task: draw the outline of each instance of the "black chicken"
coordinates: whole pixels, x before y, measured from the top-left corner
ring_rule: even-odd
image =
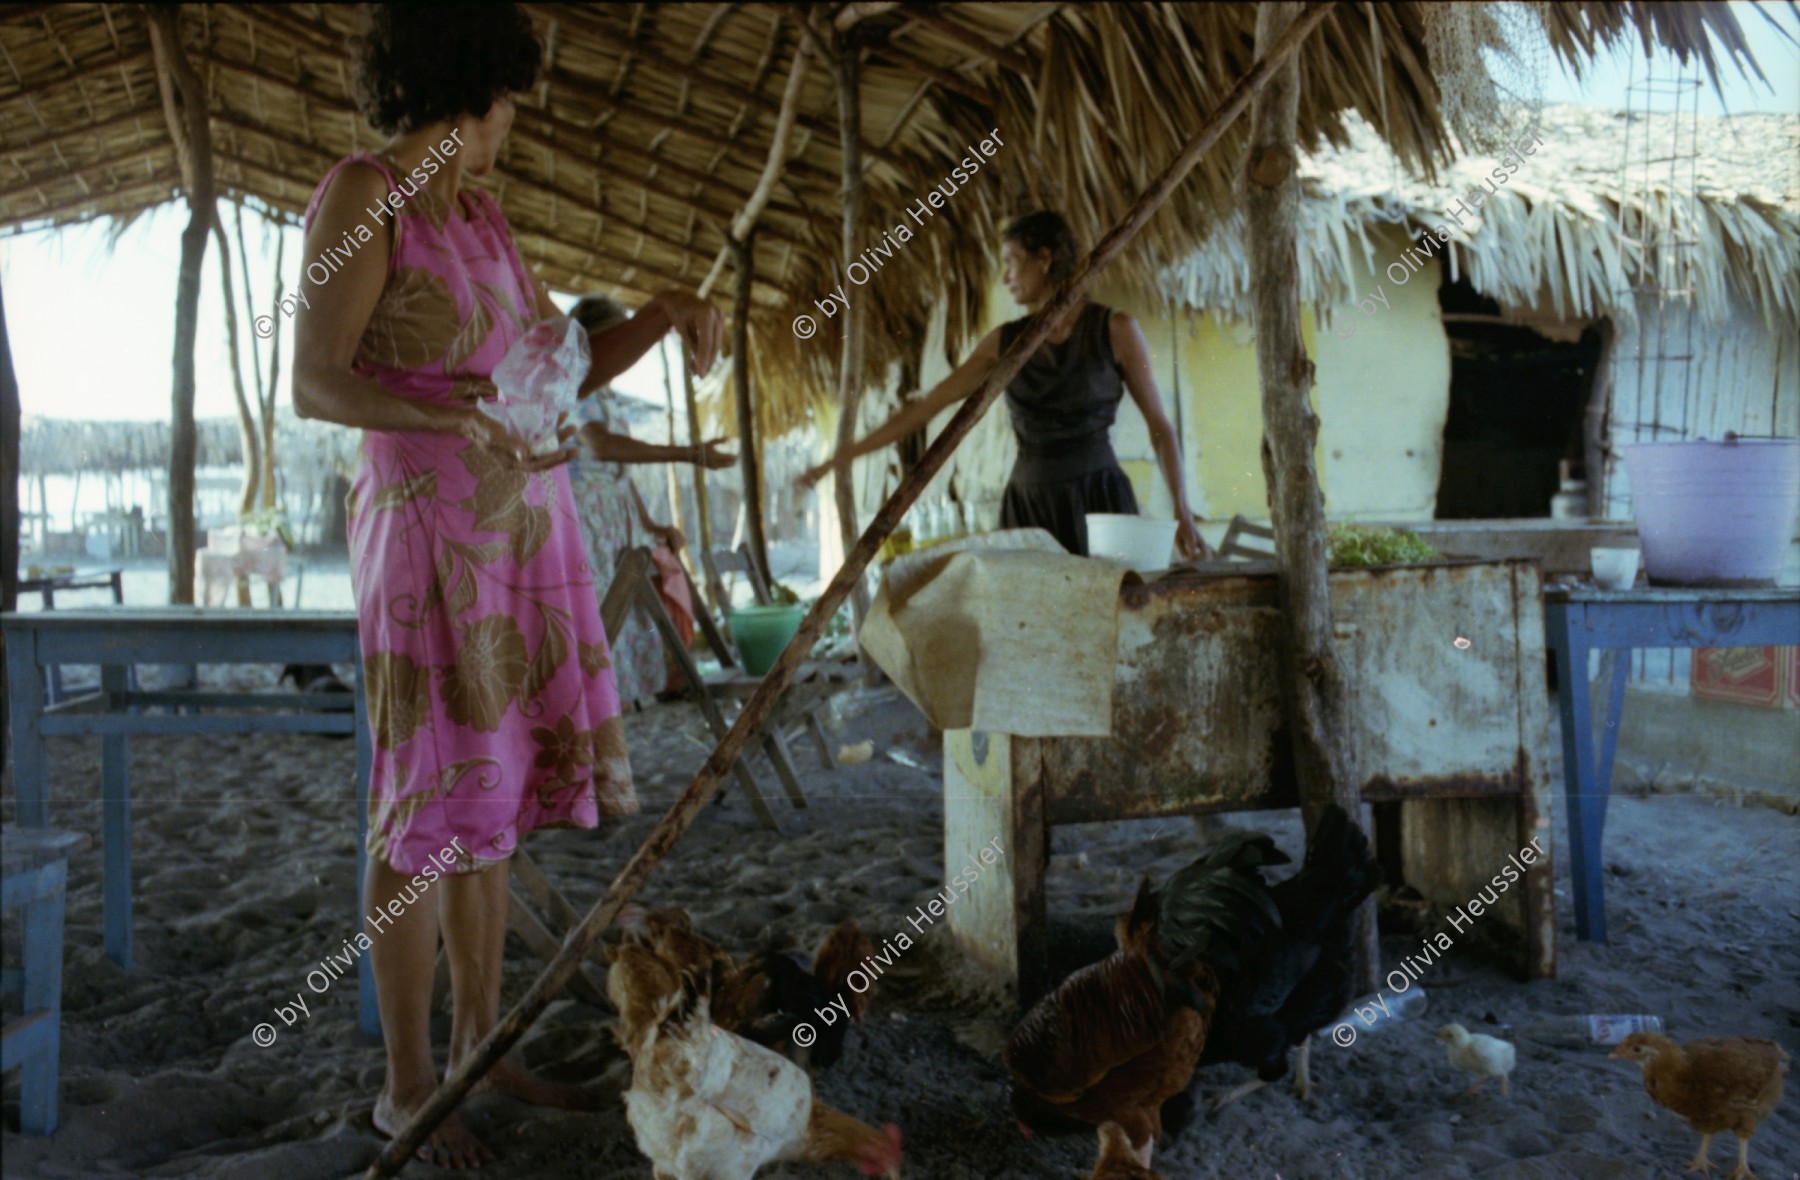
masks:
[[[1380,872],[1365,835],[1343,809],[1332,805],[1321,816],[1299,873],[1267,889],[1281,918],[1280,928],[1256,946],[1210,953],[1209,961],[1222,982],[1214,1026],[1200,1064],[1232,1061],[1254,1068],[1259,1078],[1224,1095],[1218,1105],[1237,1099],[1286,1074],[1290,1046],[1300,1046],[1295,1092],[1304,1099],[1311,1091],[1309,1048],[1312,1034],[1335,1020],[1353,996],[1355,911],[1379,884]]]

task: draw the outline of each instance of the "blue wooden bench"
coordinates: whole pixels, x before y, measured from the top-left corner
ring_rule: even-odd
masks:
[[[59,1058],[64,915],[68,854],[90,845],[86,835],[43,828],[22,828],[14,825],[0,837],[0,908],[10,925],[22,910],[22,968],[0,971],[0,991],[21,996],[23,1015],[0,1032],[0,1072],[21,1068],[21,1129],[25,1134],[48,1135],[56,1129]]]
[[[360,929],[370,751],[355,614],[351,612],[223,609],[184,607],[117,607],[0,615],[5,644],[19,825],[35,829],[49,825],[45,737],[99,735],[102,739],[102,819],[105,954],[127,970],[131,960],[130,797],[126,740],[133,735],[292,733],[350,734],[355,736],[355,810],[358,890],[355,929]],[[272,691],[134,690],[128,671],[137,664],[293,664],[351,663],[358,674],[353,711],[344,711],[342,694]],[[54,705],[45,700],[45,670],[71,664],[101,666],[101,689]],[[372,1036],[380,1033],[370,956],[358,956],[359,1026]]]

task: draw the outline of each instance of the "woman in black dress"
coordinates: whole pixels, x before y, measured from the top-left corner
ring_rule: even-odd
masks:
[[[1042,527],[1074,554],[1087,555],[1086,513],[1137,514],[1135,495],[1110,446],[1109,431],[1126,390],[1146,420],[1155,453],[1174,500],[1178,551],[1184,559],[1210,556],[1188,504],[1179,446],[1152,377],[1148,345],[1132,316],[1086,301],[1065,316],[1004,392],[1019,451],[1002,502],[1001,528]],[[880,427],[801,477],[804,483],[923,429],[940,412],[977,392],[1029,317],[1021,317],[987,334],[959,367],[921,399],[905,407]],[[1035,312],[1047,302],[1075,267],[1079,255],[1073,235],[1061,215],[1044,210],[1012,221],[1003,233],[1004,283],[1016,301]]]

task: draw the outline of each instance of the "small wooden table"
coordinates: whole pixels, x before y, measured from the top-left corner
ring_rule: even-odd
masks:
[[[119,607],[0,615],[0,632],[4,633],[12,727],[12,752],[20,825],[37,828],[49,826],[46,736],[101,735],[104,946],[107,956],[129,970],[131,955],[130,807],[127,738],[133,735],[292,733],[349,734],[355,737],[358,914],[364,867],[370,749],[356,620],[354,612],[236,610],[184,607]],[[127,671],[136,664],[213,664],[349,663],[357,670],[353,710],[344,710],[342,695],[288,691],[132,690]],[[45,699],[45,671],[63,664],[100,665],[100,690],[53,706]],[[361,1028],[372,1034],[380,1029],[368,955],[358,957]]]
[[[1628,659],[1614,659],[1602,743],[1596,754],[1589,688],[1589,652],[1678,647],[1800,645],[1800,589],[1637,588],[1621,591],[1553,585],[1546,589],[1544,615],[1548,648],[1556,653],[1564,783],[1569,827],[1577,938],[1582,941],[1606,942],[1601,846],[1629,663]]]

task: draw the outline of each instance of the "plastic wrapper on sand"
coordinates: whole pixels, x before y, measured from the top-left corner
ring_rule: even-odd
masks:
[[[580,386],[592,364],[587,335],[579,323],[566,316],[557,316],[537,322],[516,341],[492,373],[499,398],[478,403],[480,411],[530,443],[533,454],[548,454],[558,449],[557,427],[563,415],[575,411]]]

